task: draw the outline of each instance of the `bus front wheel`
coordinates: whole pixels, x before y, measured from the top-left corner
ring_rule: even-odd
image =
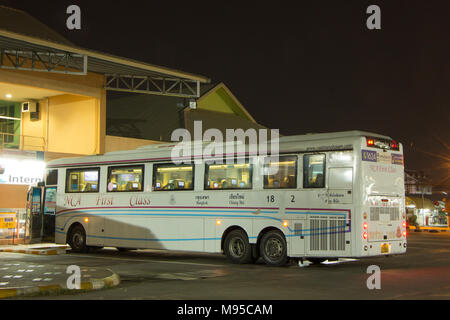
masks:
[[[227,257],[231,262],[236,263],[243,264],[252,262],[252,249],[247,236],[244,231],[240,230],[233,230],[226,236],[224,244],[224,251]]]
[[[87,252],[86,239],[86,234],[84,228],[80,225],[76,225],[72,230],[70,234],[69,243],[69,244],[74,252]]]
[[[287,247],[286,240],[284,236],[281,232],[276,230],[272,230],[263,235],[261,239],[260,246],[260,253],[263,259],[268,265],[277,266],[281,266],[286,264],[288,260],[287,251]]]

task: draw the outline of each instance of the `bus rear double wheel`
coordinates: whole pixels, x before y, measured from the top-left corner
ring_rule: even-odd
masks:
[[[259,252],[265,263],[271,266],[281,266],[286,265],[289,259],[287,255],[287,245],[285,237],[281,231],[275,230],[271,230],[264,234],[261,239],[260,242]]]

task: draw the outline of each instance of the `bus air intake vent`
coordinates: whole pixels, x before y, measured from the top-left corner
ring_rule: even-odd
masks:
[[[310,222],[311,229],[310,242],[310,251],[345,251],[345,231],[346,223],[345,219],[339,218],[321,218],[319,219],[311,219]]]

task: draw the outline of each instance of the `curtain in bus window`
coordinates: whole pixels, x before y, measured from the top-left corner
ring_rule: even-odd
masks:
[[[139,165],[137,166],[127,166],[113,167],[109,167],[108,173],[107,192],[123,192],[142,191],[143,187],[144,165]]]
[[[164,164],[154,164],[153,185],[153,190],[157,191],[170,190],[194,190],[193,175],[194,170],[193,165],[186,165]]]
[[[268,157],[264,159],[264,189],[289,188],[296,188],[297,186],[296,179],[297,181],[297,156],[282,156],[278,157]]]
[[[46,185],[57,185],[58,171],[57,169],[47,170],[46,181]]]
[[[304,155],[304,188],[325,188],[325,154],[314,154],[312,155]]]
[[[99,186],[99,168],[91,169],[75,169],[67,170],[66,191],[67,193],[88,192],[98,192]]]
[[[204,189],[252,189],[252,165],[248,163],[236,164],[206,164],[205,183]]]

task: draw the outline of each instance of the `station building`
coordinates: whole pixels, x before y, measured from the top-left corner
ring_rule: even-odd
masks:
[[[178,127],[189,128],[195,120],[202,120],[210,127],[225,125],[231,128],[261,128],[224,84],[211,85],[207,77],[116,56],[82,48],[72,43],[25,12],[0,6],[0,221],[0,230],[6,226],[2,214],[25,212],[27,191],[29,187],[44,179],[46,161],[64,157],[99,154],[107,152],[135,148],[146,144],[170,141],[170,132]],[[149,123],[153,124],[150,131],[144,129]]]

